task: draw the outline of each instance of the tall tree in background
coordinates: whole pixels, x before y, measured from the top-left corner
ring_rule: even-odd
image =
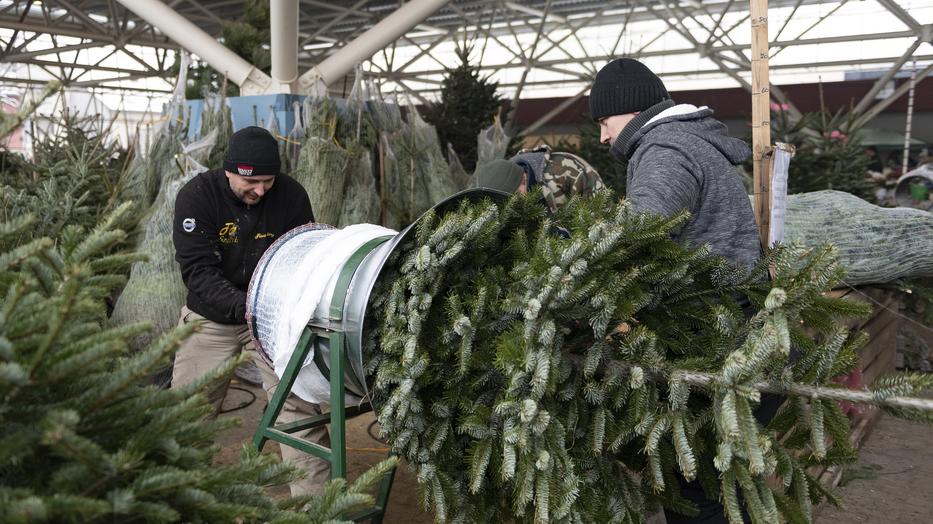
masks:
[[[465,170],[469,173],[475,169],[477,156],[477,137],[479,132],[490,125],[499,110],[501,99],[497,91],[499,83],[490,81],[488,76],[481,76],[479,67],[470,64],[469,57],[473,47],[464,46],[456,51],[461,63],[454,69],[448,69],[446,77],[442,84],[440,102],[425,107],[422,111],[425,120],[436,127],[441,145],[451,144]]]
[[[830,189],[847,192],[870,202],[875,200],[874,193],[875,185],[867,178],[869,159],[865,154],[860,138],[861,130],[853,113],[843,110],[833,113],[826,109],[816,112],[804,114],[799,120],[792,119],[784,106],[773,103],[771,115],[772,141],[793,144],[796,148],[796,152],[790,164],[788,176],[788,192],[792,194]],[[746,164],[746,171],[751,172],[750,159]]]
[[[225,23],[223,30],[223,41],[224,45],[265,73],[269,73],[271,69],[271,51],[262,45],[269,41],[270,21],[270,10],[268,2],[257,0],[245,0],[244,14],[241,20]],[[202,61],[193,61],[188,72],[188,82],[185,95],[187,99],[200,99],[205,89],[215,93],[219,92],[224,84],[224,75]],[[226,82],[225,96],[239,96],[239,87],[231,82]]]

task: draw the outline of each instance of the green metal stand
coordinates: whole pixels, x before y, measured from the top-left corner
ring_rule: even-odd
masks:
[[[276,390],[265,411],[253,439],[253,443],[260,451],[268,439],[329,461],[331,469],[331,478],[346,478],[346,420],[373,410],[370,403],[345,407],[345,371],[351,367],[347,359],[346,334],[336,328],[342,320],[344,302],[349,285],[356,270],[369,253],[391,237],[381,237],[366,243],[350,257],[339,275],[332,302],[328,327],[310,324],[305,327]],[[328,367],[321,355],[315,354],[314,361],[330,382],[330,412],[289,423],[277,425],[275,423],[317,338],[328,338],[330,351]],[[386,509],[395,473],[394,468],[382,479],[375,505],[346,518],[359,522],[369,519],[374,524],[381,523]],[[331,448],[291,435],[296,432],[312,428],[325,426],[330,423]]]

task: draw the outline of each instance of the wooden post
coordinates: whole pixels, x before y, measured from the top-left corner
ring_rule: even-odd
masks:
[[[768,64],[769,52],[768,25],[768,0],[750,0],[751,31],[752,117],[753,181],[754,210],[759,229],[760,242],[765,250],[769,247],[771,203],[771,162],[772,154],[770,130],[770,97]]]

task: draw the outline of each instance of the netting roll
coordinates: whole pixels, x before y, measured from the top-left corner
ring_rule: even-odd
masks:
[[[278,239],[266,252],[258,263],[247,293],[247,320],[258,352],[274,369],[278,376],[282,377],[304,329],[310,322],[320,326],[330,326],[330,307],[337,281],[346,262],[360,247],[374,239],[396,235],[396,231],[370,224],[359,224],[336,230],[321,224],[309,224],[295,229]],[[314,344],[299,373],[291,391],[308,402],[326,404],[330,402],[330,383],[315,361],[315,356],[322,352],[329,354],[329,341],[319,338]],[[361,362],[351,362],[352,378],[347,381],[347,404],[357,403],[366,392]]]
[[[787,196],[784,243],[796,243],[815,247],[830,243],[836,247],[838,256],[848,273],[846,282],[851,285],[889,282],[899,278],[933,276],[933,213],[911,208],[883,208],[869,203],[851,194],[837,191],[818,191]]]

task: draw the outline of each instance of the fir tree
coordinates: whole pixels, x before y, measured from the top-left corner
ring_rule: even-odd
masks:
[[[465,170],[470,173],[475,169],[477,158],[477,134],[493,123],[494,117],[499,113],[500,97],[497,93],[498,83],[490,81],[488,77],[481,76],[479,67],[470,64],[469,57],[472,47],[461,47],[456,51],[461,63],[455,69],[449,69],[442,83],[440,101],[422,109],[425,121],[436,127],[442,149],[448,144],[452,146]]]
[[[12,523],[53,522],[323,522],[338,519],[345,511],[372,500],[362,491],[382,476],[390,461],[363,476],[351,487],[341,480],[330,484],[322,496],[274,501],[267,497],[263,488],[286,483],[298,473],[272,456],[245,447],[240,462],[230,465],[214,464],[215,436],[235,420],[206,421],[202,417],[211,410],[203,393],[210,384],[230,374],[237,362],[233,362],[188,388],[168,390],[143,385],[146,377],[165,362],[192,328],[182,327],[164,335],[139,354],[128,354],[128,341],[148,328],[142,323],[107,329],[101,327],[106,315],[103,298],[124,282],[125,267],[142,256],[119,251],[127,236],[115,226],[125,221],[131,206],[124,204],[91,231],[74,225],[64,228],[56,242],[46,237],[22,243],[23,231],[36,225],[35,217],[23,216],[0,225],[0,521]]]
[[[843,109],[835,113],[824,110],[806,114],[798,120],[793,119],[779,106],[771,109],[772,141],[795,145],[796,152],[790,164],[788,178],[788,192],[792,194],[832,189],[850,193],[870,202],[874,201],[874,184],[867,178],[869,158],[864,154],[860,139],[860,129],[856,126],[857,120],[853,114]],[[746,164],[746,172],[751,172],[750,159]]]
[[[34,137],[32,159],[10,155],[4,167],[3,190],[0,194],[3,211],[0,219],[7,220],[29,213],[37,217],[37,227],[27,232],[32,237],[57,237],[66,225],[93,227],[101,218],[119,205],[123,201],[124,178],[131,153],[108,135],[113,122],[106,122],[99,116],[81,116],[65,111],[59,121],[49,123],[49,128]],[[125,229],[132,229],[133,223],[122,224]]]
[[[662,506],[689,514],[697,509],[681,497],[675,474],[700,481],[709,497],[724,500],[731,522],[741,522],[740,499],[755,522],[809,522],[811,504],[833,496],[806,472],[809,465],[844,463],[853,459],[847,420],[838,409],[830,380],[854,367],[863,337],[835,324],[837,319],[866,312],[864,306],[823,295],[843,276],[829,249],[808,252],[787,248],[776,249],[750,274],[701,249],[693,252],[669,238],[687,216],[664,218],[636,214],[609,191],[589,198],[576,198],[552,217],[545,214],[537,193],[503,202],[466,202],[442,215],[427,215],[403,249],[371,301],[377,325],[369,348],[379,420],[388,441],[416,470],[424,502],[442,522],[641,522],[647,509]],[[930,376],[912,375],[885,379],[878,391],[858,398],[878,402],[933,386]],[[761,426],[752,414],[763,389],[795,396],[768,428]],[[733,297],[746,294],[759,311],[747,319]],[[907,402],[890,410],[911,418],[930,419]],[[778,272],[772,283],[765,277],[770,265]],[[801,356],[786,366],[792,346]],[[791,431],[786,441],[777,440],[777,431]]]

